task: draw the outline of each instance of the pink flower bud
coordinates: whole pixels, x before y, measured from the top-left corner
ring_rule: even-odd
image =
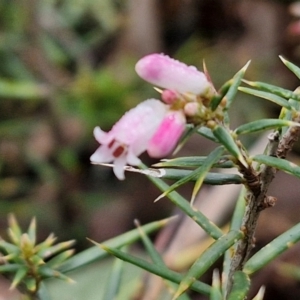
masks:
[[[185,115],[191,117],[195,116],[198,112],[200,107],[200,104],[197,102],[191,102],[187,103],[184,107],[184,111]]]
[[[178,99],[178,94],[175,92],[171,90],[166,90],[168,89],[164,90],[163,89],[161,96],[162,100],[167,104],[171,104],[175,103]]]
[[[124,167],[127,163],[131,165],[136,165],[140,164],[140,160],[138,156],[147,149],[148,143],[162,122],[167,111],[167,106],[158,100],[150,99],[141,103],[123,115],[123,116],[113,127],[108,133],[102,131],[100,127],[96,127],[94,130],[94,135],[96,139],[101,145],[91,157],[90,160],[95,163],[106,163],[113,162],[114,164],[113,170],[117,178],[121,180],[124,179]]]
[[[154,135],[151,139],[148,145],[147,150],[149,156],[156,158],[160,158],[166,156],[172,152],[185,129],[186,119],[182,111],[169,111],[165,117]]]
[[[198,71],[194,66],[188,66],[183,63],[173,59],[168,56],[161,54],[151,54],[144,57],[137,62],[135,69],[138,75],[145,80],[157,86],[171,90],[174,90],[180,93],[191,93],[199,95],[205,95],[212,90],[212,86],[203,72]]]

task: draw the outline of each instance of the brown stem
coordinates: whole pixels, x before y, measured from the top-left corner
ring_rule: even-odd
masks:
[[[227,295],[229,294],[232,288],[234,272],[242,269],[249,256],[251,251],[255,245],[255,231],[258,219],[261,211],[266,208],[274,205],[276,198],[267,196],[267,192],[270,184],[274,178],[277,171],[275,168],[269,166],[263,165],[259,174],[251,167],[246,168],[240,164],[240,170],[247,182],[247,192],[245,197],[246,207],[241,228],[245,234],[245,238],[238,241],[235,252],[232,259],[228,278],[227,289]],[[300,128],[295,126],[289,128],[279,141],[279,133],[275,132],[269,136],[269,141],[266,153],[271,156],[275,156],[281,158],[285,158],[287,154],[292,148],[292,147],[297,140],[300,133]],[[300,115],[298,112],[292,121],[299,122],[300,120]]]

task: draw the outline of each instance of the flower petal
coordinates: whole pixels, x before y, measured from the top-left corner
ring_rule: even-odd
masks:
[[[159,158],[164,157],[171,153],[171,152],[175,147],[177,143],[185,129],[186,119],[182,111],[170,111],[166,116],[158,129],[155,134],[150,141],[147,150],[148,154],[152,157]]]
[[[113,159],[114,161],[114,157],[111,150],[107,146],[103,145],[98,148],[90,158],[91,161],[97,163],[107,163],[112,161]]]
[[[124,171],[125,173],[124,168],[126,164],[126,157],[124,156],[122,156],[114,160],[114,164],[113,169],[114,173],[119,180],[124,180],[125,178]]]

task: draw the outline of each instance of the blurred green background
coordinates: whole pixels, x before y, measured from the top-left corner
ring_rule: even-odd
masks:
[[[78,251],[90,246],[85,237],[100,241],[113,237],[133,227],[133,219],[138,217],[143,223],[168,216],[173,209],[167,201],[152,203],[158,193],[141,175],[128,174],[125,182],[118,182],[108,168],[90,165],[89,158],[98,146],[91,133],[96,125],[107,131],[121,116],[124,112],[147,98],[158,97],[151,85],[143,82],[134,72],[134,65],[143,55],[154,52],[163,52],[201,69],[204,58],[217,89],[251,58],[252,64],[247,74],[247,79],[265,81],[292,89],[297,86],[297,82],[278,60],[279,53],[295,62],[300,61],[297,7],[286,1],[177,0],[0,0],[0,233],[5,236],[6,216],[12,211],[25,228],[32,217],[37,216],[39,238],[44,238],[52,231],[61,239],[76,239]],[[260,100],[239,95],[232,111],[233,124],[238,124],[265,116],[276,116],[279,109]],[[204,155],[207,148],[204,141],[200,150],[196,141],[192,141],[180,154],[188,155]],[[142,159],[149,163],[154,162],[144,155]],[[252,143],[253,137],[247,142]]]

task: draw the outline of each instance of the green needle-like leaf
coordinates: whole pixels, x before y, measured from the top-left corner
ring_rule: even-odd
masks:
[[[23,266],[19,268],[16,273],[11,284],[10,289],[14,289],[25,277],[26,276],[28,271],[28,267],[24,266]]]
[[[48,290],[45,284],[43,283],[45,282],[41,282],[39,287],[38,294],[37,292],[39,299],[44,300],[52,300],[52,299]]]
[[[174,271],[170,270],[164,266],[157,265],[146,261],[142,259],[123,252],[115,248],[108,247],[107,245],[99,244],[95,243],[104,250],[113,255],[121,259],[139,267],[143,269],[175,283],[180,283],[183,277],[182,275]],[[196,281],[191,285],[191,289],[199,293],[206,295],[210,295],[210,286],[204,283]]]
[[[50,268],[46,265],[42,265],[38,270],[38,274],[44,278],[57,278],[65,281],[69,283],[74,283],[74,280],[60,272],[56,270],[54,270]]]
[[[239,195],[233,214],[231,221],[230,228],[230,230],[239,230],[241,227],[246,205],[245,196],[246,190],[244,186],[240,191]],[[232,246],[232,247],[225,252],[223,264],[222,281],[222,289],[223,295],[226,295],[227,284],[229,275],[232,256],[233,250],[234,252],[235,245]]]
[[[71,271],[105,257],[107,256],[107,252],[101,249],[100,250],[98,246],[94,246],[75,255],[69,259],[57,269],[63,273]],[[107,241],[105,241],[105,244],[111,247],[119,248],[125,245],[131,244],[140,239],[139,229],[134,229]],[[144,231],[147,233],[153,232],[165,226],[170,220],[170,218],[157,221],[153,222],[142,226]]]
[[[73,249],[69,249],[71,250],[67,250],[55,256],[51,259],[48,261],[47,261],[46,265],[51,268],[55,268],[57,267],[72,256],[73,255],[75,250]]]
[[[144,231],[137,220],[136,219],[135,223],[140,233],[141,239],[146,249],[148,254],[150,255],[152,262],[153,262],[158,265],[165,265],[165,264],[160,254],[155,248],[155,247],[148,236]]]
[[[47,240],[45,240],[39,244],[35,246],[35,250],[40,256],[40,252],[41,253],[46,249],[53,245],[57,238],[55,237],[53,233],[52,233],[45,239]]]
[[[246,274],[252,274],[260,269],[271,261],[272,261],[282,253],[293,245],[300,240],[300,223],[299,223],[293,227],[282,234],[264,247],[251,257],[246,263],[243,270]]]
[[[0,273],[13,272],[15,272],[24,266],[20,264],[3,264],[5,265],[0,265]]]
[[[223,300],[223,299],[220,287],[221,286],[220,277],[219,271],[216,268],[213,273],[212,288],[211,286],[210,300]]]
[[[177,188],[182,185],[186,183],[195,179],[196,181],[195,187],[192,195],[191,204],[193,204],[194,199],[204,180],[205,176],[211,168],[214,163],[219,160],[225,148],[221,147],[217,147],[213,152],[211,152],[202,165],[193,171],[185,177],[182,178],[172,185],[161,195],[154,201],[156,201],[164,197]]]
[[[223,235],[223,233],[220,228],[219,228],[206,217],[199,211],[195,208],[191,207],[188,201],[179,194],[174,191],[170,193],[167,196],[172,202],[182,210],[190,217],[206,232],[213,238],[216,239]],[[158,178],[152,177],[153,176],[148,176],[149,179],[162,191],[166,191],[169,187],[165,182]],[[147,169],[148,168],[144,165],[142,164],[139,166],[143,169]]]
[[[197,130],[197,133],[203,136],[208,139],[218,143],[218,139],[216,139],[216,138],[212,132],[212,130],[206,127],[202,126]]]
[[[31,222],[28,229],[28,236],[33,246],[34,244],[35,246],[36,240],[36,220],[34,217],[31,221]]]
[[[213,133],[220,143],[225,146],[229,153],[230,153],[245,166],[247,166],[247,164],[236,142],[233,137],[228,130],[221,126],[217,126],[213,129]]]
[[[186,125],[186,129],[182,137],[181,137],[179,142],[176,148],[173,152],[173,156],[174,155],[182,149],[182,148],[192,135],[197,131],[197,127],[192,126],[188,125]]]
[[[279,56],[279,57],[283,63],[284,63],[286,67],[292,71],[298,78],[299,80],[300,78],[300,68],[294,64],[290,62],[281,56]]]
[[[226,101],[226,109],[228,110],[230,107],[232,103],[235,98],[237,92],[241,83],[242,78],[243,78],[245,73],[247,69],[250,64],[250,61],[248,61],[244,67],[234,75],[232,84],[231,85],[228,91],[224,97],[224,98]]]
[[[253,159],[253,160],[262,164],[264,164],[273,167],[300,178],[300,167],[293,163],[284,159],[281,159],[279,158],[266,155],[257,155],[251,158]]]
[[[19,247],[18,247],[15,245],[7,242],[3,240],[0,240],[0,248],[7,252],[9,254],[14,253],[18,253],[20,252]]]
[[[231,291],[229,295],[228,296],[227,300],[243,300],[245,299],[250,287],[250,279],[248,275],[241,271],[238,271],[234,273],[233,280],[233,286]]]
[[[221,257],[228,248],[232,246],[235,242],[243,237],[243,233],[240,231],[231,231],[221,237],[217,240],[201,254],[201,255],[191,267],[180,283],[179,287],[174,297],[174,299],[179,296],[188,289],[189,289],[192,283],[207,271],[210,266],[220,257]]]
[[[210,102],[210,106],[212,110],[215,110],[218,106],[220,102],[221,102],[223,98],[226,94],[233,83],[233,79],[231,79],[225,83],[220,89],[218,92],[218,94],[213,96]]]
[[[259,90],[269,92],[278,96],[282,97],[286,99],[293,99],[297,101],[300,101],[300,95],[292,91],[282,88],[269,84],[262,82],[253,82],[251,81],[243,80],[245,83]]]
[[[207,157],[205,156],[190,156],[188,157],[180,157],[172,159],[164,159],[159,162],[151,166],[158,168],[161,167],[168,167],[189,168],[193,168],[201,166],[203,164]],[[220,159],[217,163],[212,166],[215,168],[233,168],[234,164],[229,160],[228,156],[224,156],[220,158]]]
[[[36,291],[37,285],[36,279],[31,277],[29,277],[31,278],[28,277],[24,278],[23,282],[26,286],[27,290],[32,292]],[[41,299],[43,300],[43,298]]]
[[[44,258],[47,258],[53,255],[71,247],[75,244],[76,241],[74,240],[69,240],[71,241],[62,242],[55,245],[39,252],[38,255]]]
[[[193,204],[196,196],[200,189],[207,174],[212,167],[220,158],[224,151],[224,147],[222,146],[213,150],[207,157],[207,158],[199,169],[196,179],[197,177],[196,182],[193,190],[191,200],[191,204]]]
[[[285,99],[281,97],[271,93],[257,90],[249,88],[241,87],[239,87],[239,90],[245,93],[258,97],[268,100],[278,105],[286,108],[290,110],[292,109],[292,108],[288,101]]]
[[[287,126],[300,126],[300,124],[298,123],[286,120],[276,119],[261,119],[263,120],[259,120],[244,124],[238,127],[234,132],[239,135],[242,134],[257,132],[257,131],[275,129]]]
[[[215,173],[211,172],[207,173],[204,179],[204,183],[206,184],[213,185],[219,185],[236,184],[240,184],[244,182],[244,180],[241,176],[237,174]],[[165,174],[161,176],[161,178],[173,180],[179,180],[188,176],[193,172],[189,170],[168,169],[170,168],[164,170]],[[195,181],[197,177],[195,174],[194,178],[191,178],[190,181]]]
[[[124,268],[124,261],[120,259],[116,258],[115,259],[108,280],[105,291],[103,299],[116,299],[120,289],[121,285],[121,279]]]
[[[13,214],[9,214],[8,217],[8,225],[10,226],[8,226],[11,231],[12,231],[14,235],[17,239],[19,241],[21,237],[22,233],[22,231],[14,215]],[[16,245],[18,243],[17,241]]]

